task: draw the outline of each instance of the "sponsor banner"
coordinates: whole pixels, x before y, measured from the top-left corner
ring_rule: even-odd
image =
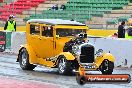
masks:
[[[78,84],[83,85],[87,83],[91,83],[89,84],[94,83],[107,83],[111,84],[116,83],[130,83],[131,81],[131,76],[128,74],[116,74],[108,75],[94,74],[89,74],[91,75],[79,76],[79,74],[76,78]]]

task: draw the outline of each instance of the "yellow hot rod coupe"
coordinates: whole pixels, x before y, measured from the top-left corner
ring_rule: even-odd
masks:
[[[20,63],[20,67],[24,70],[32,70],[37,66],[35,65],[40,65],[52,68],[58,68],[58,72],[61,74],[66,75],[70,74],[74,71],[72,70],[78,70],[78,69],[80,66],[85,64],[85,68],[91,70],[98,70],[102,72],[102,74],[112,74],[114,66],[114,60],[115,60],[112,54],[108,53],[105,53],[99,50],[97,54],[94,47],[94,46],[86,42],[87,38],[87,32],[89,29],[86,25],[75,21],[66,20],[56,19],[33,19],[26,22],[26,37],[27,41],[25,45],[21,45],[18,56],[17,61],[18,62]]]

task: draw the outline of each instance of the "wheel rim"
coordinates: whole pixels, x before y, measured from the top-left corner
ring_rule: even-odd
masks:
[[[108,60],[105,60],[104,64],[105,70],[104,68],[104,72],[108,71]]]
[[[110,61],[107,60],[103,61],[102,65],[101,63],[100,71],[101,71],[106,73],[109,69],[109,62]]]
[[[25,66],[27,62],[27,56],[25,52],[23,52],[22,57],[22,65]]]
[[[59,63],[59,70],[62,74],[65,70],[66,62],[65,58],[61,58],[60,62]]]

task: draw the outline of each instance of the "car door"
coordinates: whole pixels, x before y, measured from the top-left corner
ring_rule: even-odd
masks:
[[[39,53],[41,57],[45,59],[48,58],[54,57],[54,41],[53,32],[53,28],[49,27],[45,25],[42,25],[41,28],[41,35],[39,43],[39,46],[42,48],[39,49]]]
[[[34,53],[35,51],[36,56],[39,57],[39,49],[40,49],[39,45],[40,39],[39,41],[40,33],[40,25],[38,24],[30,24],[30,36],[29,40],[31,40],[27,42],[31,45],[31,48],[32,46]]]

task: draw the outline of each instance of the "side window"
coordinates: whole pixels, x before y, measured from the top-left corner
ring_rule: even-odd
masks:
[[[42,36],[51,37],[53,37],[53,29],[49,27],[46,26],[42,26]]]
[[[36,35],[40,35],[40,26],[38,25],[30,25],[30,34]]]

